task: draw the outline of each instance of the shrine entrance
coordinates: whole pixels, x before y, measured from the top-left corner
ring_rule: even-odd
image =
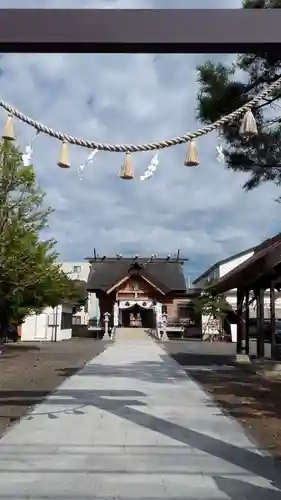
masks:
[[[143,307],[139,304],[135,304],[128,307],[120,308],[120,313],[119,320],[120,326],[125,327],[138,328],[142,328],[151,329],[155,327],[155,314],[153,308],[149,308]]]

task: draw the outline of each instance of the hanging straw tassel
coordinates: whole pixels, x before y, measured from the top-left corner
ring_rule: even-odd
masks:
[[[6,140],[12,141],[15,140],[15,134],[13,116],[11,115],[10,114],[7,118],[4,128],[2,136],[3,139]]]
[[[119,175],[120,178],[126,180],[130,180],[134,179],[134,172],[132,160],[132,156],[130,153],[126,153],[125,156],[124,164],[122,166]]]
[[[68,148],[68,144],[67,142],[63,142],[62,144],[61,151],[60,160],[57,165],[61,168],[70,168],[69,152]]]
[[[195,140],[191,140],[189,143],[188,151],[184,165],[187,166],[198,166],[200,162],[199,163],[198,149]]]
[[[249,137],[253,137],[258,135],[258,131],[256,121],[254,116],[251,110],[248,110],[245,114],[242,121],[239,132],[241,136]]]

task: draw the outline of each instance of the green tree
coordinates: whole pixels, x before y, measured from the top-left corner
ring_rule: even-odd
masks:
[[[233,312],[231,305],[228,303],[224,294],[212,294],[208,288],[210,285],[215,283],[215,279],[207,282],[203,285],[203,289],[200,295],[192,300],[195,314],[201,316],[202,320],[204,315],[204,321],[202,321],[202,339],[205,340],[217,338],[223,331],[225,325],[225,321],[229,312]],[[208,330],[211,325],[211,331]]]
[[[248,102],[264,88],[278,79],[281,75],[281,57],[277,54],[267,53],[265,49],[263,54],[252,54],[238,55],[232,65],[214,64],[209,61],[198,67],[199,74],[198,78],[199,84],[197,115],[201,123],[208,124],[231,112]],[[270,181],[279,186],[281,182],[281,117],[279,100],[281,99],[281,90],[278,90],[260,104],[254,112],[259,130],[259,135],[251,139],[242,138],[239,134],[239,121],[223,127],[221,132],[225,142],[225,154],[227,167],[233,170],[246,173],[248,178],[243,186],[246,191],[252,190],[262,183]],[[244,0],[243,9],[269,9],[281,8],[281,0]]]
[[[0,142],[0,232],[3,233],[8,226],[13,223],[17,223],[29,230],[37,232],[37,233],[48,226],[48,221],[49,215],[54,211],[49,207],[45,206],[44,202],[45,194],[41,189],[37,183],[35,173],[33,166],[25,166],[22,159],[22,154],[18,148],[10,141],[5,140]]]
[[[44,194],[37,184],[34,171],[32,166],[24,166],[20,152],[11,142],[3,141],[0,145],[0,338],[6,335],[7,328],[10,323],[20,323],[28,313],[41,311],[45,306],[55,306],[72,293],[72,286],[71,282],[57,263],[58,255],[55,249],[56,242],[52,240],[40,241],[41,230],[47,227],[48,217],[52,210],[44,204]]]
[[[228,313],[228,312],[232,311],[232,307],[227,301],[224,294],[219,294],[215,295],[208,291],[208,287],[211,283],[210,281],[205,284],[202,293],[198,297],[193,299],[193,305],[195,313],[216,319],[221,321],[225,319]]]
[[[73,280],[71,283],[69,292],[67,298],[68,301],[72,304],[73,310],[73,314],[77,313],[78,312],[83,308],[81,307],[86,307],[86,306],[88,299],[87,285],[85,281],[81,280]]]

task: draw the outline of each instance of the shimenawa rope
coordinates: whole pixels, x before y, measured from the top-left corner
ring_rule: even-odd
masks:
[[[156,142],[141,144],[109,144],[90,141],[74,137],[54,130],[41,123],[34,120],[4,101],[0,99],[0,107],[4,108],[7,112],[23,122],[35,128],[38,132],[46,134],[61,141],[74,145],[91,149],[95,149],[100,151],[129,153],[150,151],[164,149],[173,146],[186,143],[193,139],[203,136],[219,128],[224,124],[239,118],[247,111],[253,108],[269,94],[281,86],[281,77],[280,77],[246,104],[229,114],[224,116],[215,122],[197,130],[197,131],[189,133],[170,139]]]

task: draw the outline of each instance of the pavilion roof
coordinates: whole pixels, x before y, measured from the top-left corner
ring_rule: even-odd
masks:
[[[223,293],[234,288],[242,287],[246,287],[263,277],[273,273],[274,269],[281,263],[281,233],[278,233],[278,235],[266,240],[256,247],[254,254],[246,260],[223,276],[217,282],[210,284],[207,288],[215,293]]]

